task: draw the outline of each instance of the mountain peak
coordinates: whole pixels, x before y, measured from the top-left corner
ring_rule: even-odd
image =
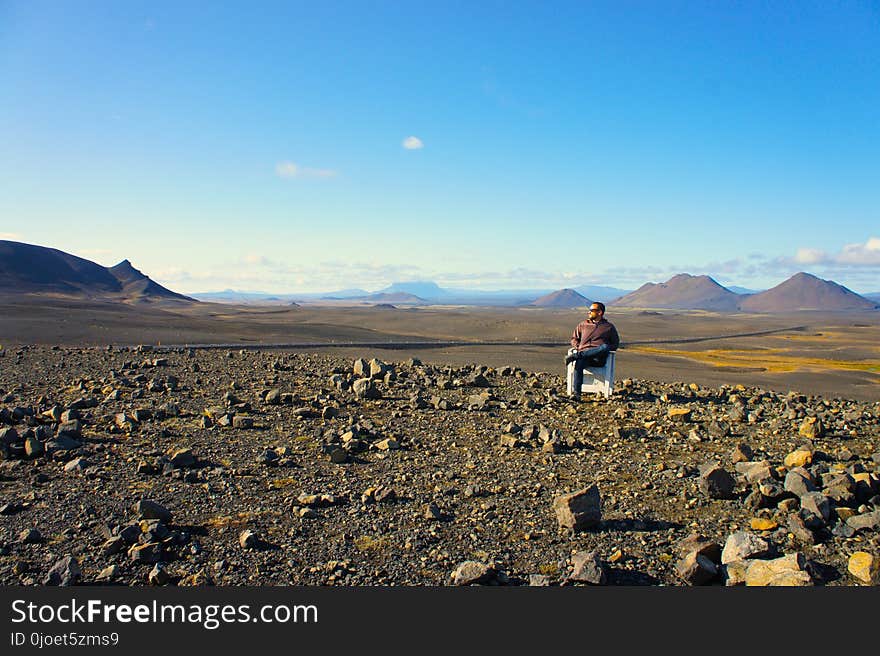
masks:
[[[724,287],[707,275],[694,276],[685,272],[674,276],[664,283],[656,284],[647,283],[637,290],[614,301],[614,305],[625,307],[650,307],[680,309],[699,309],[721,311],[731,311],[737,309],[738,295]]]
[[[590,301],[585,297],[573,289],[565,288],[540,297],[529,304],[533,306],[550,307],[577,307],[589,305]]]

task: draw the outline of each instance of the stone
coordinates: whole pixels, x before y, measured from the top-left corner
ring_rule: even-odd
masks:
[[[736,561],[762,557],[768,555],[771,550],[771,546],[768,541],[753,534],[743,531],[738,531],[731,534],[728,538],[722,551],[721,558],[722,564],[726,564]]]
[[[252,429],[254,425],[253,418],[239,415],[234,415],[232,418],[232,427],[236,429]]]
[[[540,574],[530,574],[529,576],[528,583],[529,587],[548,587],[550,584],[550,580],[546,575]]]
[[[489,583],[495,576],[495,570],[493,566],[475,561],[464,561],[457,566],[451,574],[452,584],[458,586],[462,586]]]
[[[35,544],[40,543],[43,539],[42,535],[38,529],[34,528],[25,529],[18,534],[17,539],[20,544]]]
[[[700,468],[699,486],[704,495],[710,498],[717,499],[730,499],[734,497],[734,491],[736,483],[735,479],[724,469],[716,462],[704,463]]]
[[[851,517],[846,520],[847,525],[856,531],[867,530],[871,529],[876,530],[880,529],[880,510],[851,516]]]
[[[250,529],[246,529],[239,534],[239,543],[242,549],[257,549],[260,544],[260,539],[254,531]]]
[[[802,554],[794,553],[770,560],[754,560],[749,564],[745,579],[745,586],[812,586],[812,579],[810,575],[805,569],[805,560]]]
[[[108,556],[117,554],[124,550],[126,546],[126,541],[119,535],[108,538],[101,546],[101,551],[103,555]]]
[[[83,443],[65,434],[56,437],[56,438],[45,443],[45,450],[49,453],[55,453],[61,451],[72,451],[82,447]]]
[[[436,503],[431,502],[425,505],[424,508],[423,517],[428,520],[433,521],[440,521],[443,517],[442,513]]]
[[[797,541],[806,544],[816,544],[816,537],[812,530],[808,527],[801,516],[795,513],[788,518],[788,530]]]
[[[362,503],[373,503],[392,502],[397,499],[397,495],[394,489],[388,486],[382,485],[369,487],[362,493],[361,498]]]
[[[166,522],[171,522],[172,518],[172,513],[163,506],[151,500],[141,500],[134,505],[134,511],[137,515],[139,519],[157,519]]]
[[[57,432],[58,435],[67,435],[75,439],[80,439],[82,436],[82,429],[83,425],[81,421],[77,419],[65,422],[59,425]]]
[[[750,520],[750,529],[758,531],[771,531],[778,528],[778,522],[772,519],[757,517]]]
[[[67,472],[80,472],[86,469],[90,464],[85,458],[79,457],[81,458],[76,458],[66,463],[63,468]]]
[[[798,434],[809,439],[815,439],[823,437],[825,434],[825,429],[821,420],[817,417],[806,417],[800,425],[798,430]]]
[[[329,453],[330,461],[335,464],[343,464],[349,461],[349,453],[343,448],[336,447],[331,449]]]
[[[400,444],[396,440],[392,438],[387,438],[375,443],[375,447],[379,450],[384,451],[392,450],[396,450],[400,448]]]
[[[376,379],[383,378],[389,370],[388,365],[380,360],[373,358],[369,363],[369,378]]]
[[[730,435],[730,426],[725,422],[717,420],[713,420],[706,429],[711,437],[725,437]]]
[[[118,576],[119,572],[119,565],[113,564],[101,570],[97,576],[98,581],[108,581],[112,580]]]
[[[594,484],[588,487],[569,494],[560,495],[554,498],[553,505],[557,518],[560,527],[572,529],[578,531],[595,526],[601,521],[601,500],[598,486]]]
[[[721,567],[726,586],[739,586],[745,584],[747,572],[750,564],[746,561],[738,560],[726,564]]]
[[[805,448],[800,448],[786,455],[784,459],[784,464],[787,468],[792,469],[798,467],[807,467],[811,465],[813,461],[814,454],[812,450]]]
[[[754,455],[753,450],[746,443],[740,443],[735,446],[731,454],[731,459],[734,464],[750,461],[753,459]]]
[[[719,544],[705,536],[695,534],[691,534],[676,545],[676,551],[682,558],[691,553],[696,553],[705,556],[715,563],[720,562],[721,556],[721,547]]]
[[[42,442],[36,436],[30,436],[25,439],[24,447],[27,457],[34,458],[43,454],[45,450]]]
[[[381,394],[371,379],[367,378],[362,378],[355,381],[352,387],[355,396],[360,399],[381,399]]]
[[[671,421],[678,422],[686,422],[691,420],[692,409],[687,407],[670,407],[667,412],[667,416]]]
[[[66,556],[55,563],[48,573],[43,581],[43,585],[50,586],[69,586],[78,583],[82,577],[82,573],[79,563],[76,558],[70,556]]]
[[[368,376],[369,374],[370,366],[366,360],[359,358],[354,361],[353,370],[354,375],[360,377]]]
[[[264,398],[265,403],[269,405],[280,405],[282,402],[282,393],[280,389],[275,388],[268,391]]]
[[[713,561],[704,555],[695,551],[688,554],[676,564],[676,572],[681,579],[689,585],[694,586],[705,585],[714,579],[718,574],[718,567]]]
[[[170,460],[171,465],[176,468],[189,468],[194,467],[196,463],[196,459],[191,449],[189,448],[181,448],[183,449],[178,449],[172,453]]]
[[[744,476],[748,482],[753,484],[764,480],[773,478],[773,469],[769,461],[764,460],[762,461],[740,461],[735,463],[735,470]]]
[[[171,579],[171,578],[165,567],[162,563],[156,563],[148,575],[148,583],[151,585],[155,585],[159,586],[166,585]]]
[[[159,562],[162,558],[162,544],[157,542],[149,542],[149,543],[133,545],[128,551],[128,555],[131,562],[142,564],[153,564]]]
[[[799,497],[810,492],[816,491],[816,487],[809,472],[805,469],[799,467],[791,470],[786,474],[784,485],[785,491],[792,493]]]
[[[859,551],[854,553],[849,557],[847,569],[851,575],[863,583],[870,585],[880,585],[880,558],[864,551]]]
[[[580,551],[572,556],[572,572],[568,579],[575,581],[587,583],[594,585],[605,585],[607,581],[607,569],[596,551]]]
[[[819,492],[810,492],[800,496],[801,508],[801,512],[807,512],[821,519],[823,523],[827,524],[832,516],[832,506],[829,498]]]

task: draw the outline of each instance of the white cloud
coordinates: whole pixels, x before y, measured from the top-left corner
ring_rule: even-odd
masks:
[[[836,263],[860,266],[880,266],[880,238],[874,237],[870,237],[865,244],[849,244],[843,247],[840,254],[835,257]]]
[[[17,241],[22,241],[22,235],[15,233],[0,233],[0,239],[6,240]]]
[[[278,176],[285,179],[308,178],[316,178],[323,179],[335,177],[337,175],[337,171],[330,169],[325,169],[305,167],[300,166],[293,162],[289,161],[278,162],[275,169]]]
[[[411,150],[415,150],[422,149],[424,146],[422,140],[415,136],[409,136],[401,142],[404,149]]]
[[[828,256],[824,251],[818,249],[804,248],[800,248],[797,252],[794,261],[800,264],[815,264],[825,262]]]
[[[245,264],[263,266],[268,266],[270,263],[269,259],[264,256],[257,254],[251,253],[246,255],[242,259]]]

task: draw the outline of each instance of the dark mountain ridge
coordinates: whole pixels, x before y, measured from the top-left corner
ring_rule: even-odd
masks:
[[[89,260],[52,248],[0,239],[0,292],[16,294],[53,294],[94,299],[105,298],[130,302],[156,302],[160,301],[199,302],[193,299],[163,287],[135,268],[127,259],[112,267],[104,267]]]

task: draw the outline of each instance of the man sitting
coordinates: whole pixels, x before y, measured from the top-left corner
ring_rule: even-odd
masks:
[[[572,392],[570,398],[574,400],[579,400],[583,381],[583,372],[585,367],[604,367],[608,352],[617,350],[620,340],[615,326],[604,318],[605,306],[602,302],[595,302],[590,305],[588,318],[578,324],[571,338],[571,347],[577,351],[565,357],[566,367],[570,362],[575,362]]]

